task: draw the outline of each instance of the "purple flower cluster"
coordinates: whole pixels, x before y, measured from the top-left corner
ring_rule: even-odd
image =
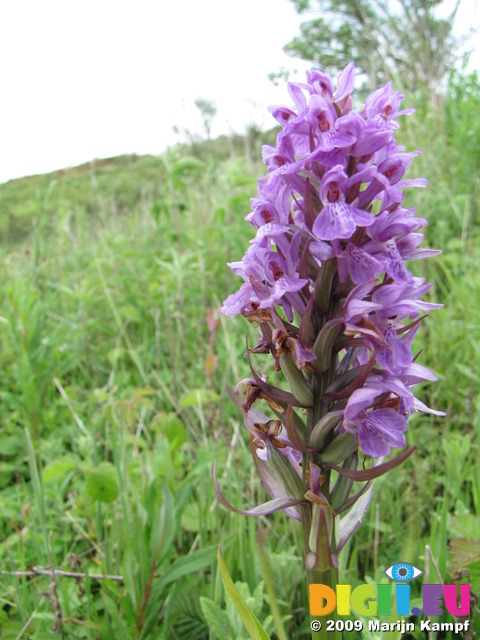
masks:
[[[281,127],[276,147],[263,146],[263,158],[269,173],[258,181],[258,197],[252,199],[252,212],[245,218],[258,230],[242,260],[228,265],[245,281],[241,288],[223,303],[224,315],[242,314],[256,325],[260,335],[257,344],[246,352],[250,362],[251,353],[272,354],[276,369],[282,371],[290,390],[272,385],[250,365],[253,377],[243,381],[245,397],[242,407],[257,467],[273,499],[269,506],[283,509],[295,518],[302,500],[338,509],[348,508],[355,500],[339,488],[320,489],[319,473],[341,464],[340,482],[355,473],[358,449],[375,459],[388,455],[393,448],[406,446],[407,417],[416,410],[431,411],[413,395],[412,387],[436,376],[415,361],[411,346],[425,313],[440,306],[421,299],[432,285],[411,274],[405,262],[434,255],[439,252],[419,247],[426,221],[415,216],[415,209],[402,207],[406,188],[427,186],[425,180],[403,178],[417,152],[410,153],[396,144],[397,117],[414,109],[399,110],[403,96],[393,90],[390,83],[370,95],[359,109],[353,110],[351,95],[355,83],[353,62],[338,77],[336,91],[329,77],[317,69],[307,73],[307,82],[287,85],[294,106],[269,108]],[[265,399],[276,418],[261,414],[251,406],[259,398]]]

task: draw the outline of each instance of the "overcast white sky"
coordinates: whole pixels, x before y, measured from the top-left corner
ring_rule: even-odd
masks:
[[[301,20],[289,0],[37,0],[3,0],[0,4],[1,99],[0,104],[0,182],[25,175],[46,172],[98,158],[133,152],[158,154],[179,139],[171,130],[174,125],[194,128],[195,98],[214,99],[219,109],[212,135],[230,131],[243,132],[249,122],[268,127],[272,122],[265,108],[269,103],[289,103],[285,86],[275,88],[266,76],[282,66],[303,72],[309,65],[285,56],[281,49],[297,32]],[[463,14],[471,25],[474,0],[462,0]]]

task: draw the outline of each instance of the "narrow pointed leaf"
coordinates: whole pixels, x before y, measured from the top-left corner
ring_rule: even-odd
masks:
[[[338,561],[335,553],[331,547],[331,535],[328,520],[332,518],[332,514],[323,507],[313,503],[312,510],[312,524],[309,539],[309,545],[310,551],[306,554],[305,561],[306,568],[309,570],[327,571],[338,566]]]
[[[285,489],[279,479],[265,461],[260,458],[256,453],[252,437],[250,440],[250,447],[254,463],[257,473],[268,492],[273,499],[280,497],[291,497],[286,495]],[[301,517],[297,505],[281,509],[287,517],[300,521]]]
[[[362,489],[352,496],[348,497],[341,506],[338,507],[337,511],[337,515],[338,515],[346,511],[356,503],[359,499],[370,487],[373,482],[372,480],[366,482]]]
[[[337,268],[337,262],[336,258],[331,258],[323,263],[322,268],[317,279],[315,287],[315,299],[320,312],[325,313],[329,308],[331,300],[331,292]]]
[[[298,268],[300,277],[302,279],[308,279],[309,275],[308,269],[308,265],[310,254],[309,249],[312,239],[308,238],[303,248],[300,263]]]
[[[321,465],[327,468],[333,469],[342,475],[355,481],[361,481],[370,480],[380,476],[399,465],[413,453],[417,447],[413,446],[387,462],[373,467],[369,469],[355,471],[353,470],[347,470],[335,465],[327,464]]]
[[[370,488],[357,501],[350,511],[340,521],[340,539],[338,544],[337,551],[340,552],[341,550],[359,527],[368,508],[371,500],[374,483],[372,481]]]
[[[314,301],[313,295],[311,296],[308,303],[304,314],[301,323],[299,331],[299,339],[302,344],[308,346],[311,344],[312,334],[312,330],[311,319]]]
[[[162,485],[162,504],[157,514],[156,519],[153,524],[150,543],[151,550],[154,558],[158,561],[166,551],[170,550],[176,531],[176,512],[173,497],[165,481]]]
[[[252,640],[271,640],[255,615],[250,609],[236,587],[231,578],[222,557],[221,548],[219,545],[218,552],[218,561],[224,584],[243,623]]]
[[[357,389],[363,387],[369,374],[376,362],[376,352],[374,352],[367,363],[362,367],[360,372],[346,388],[337,393],[325,393],[324,397],[330,400],[338,400],[348,398]]]
[[[306,191],[304,201],[304,210],[305,222],[307,227],[311,231],[316,218],[316,214],[314,208],[312,195],[312,191],[310,185],[310,181],[307,177],[306,184]]]
[[[248,344],[247,347],[247,357],[250,369],[257,385],[268,397],[272,398],[275,402],[287,405],[290,404],[303,407],[309,405],[303,405],[296,399],[292,393],[280,389],[262,380],[253,368],[248,351]]]
[[[296,450],[304,452],[309,452],[307,451],[316,452],[309,447],[307,443],[302,442],[299,435],[297,430],[294,411],[292,405],[289,404],[287,408],[285,421],[284,422],[287,432],[289,439]]]
[[[346,387],[360,374],[362,370],[364,365],[353,367],[335,379],[335,380],[325,391],[324,395],[328,396],[332,396]]]
[[[242,510],[238,509],[229,503],[223,495],[220,489],[216,472],[216,462],[215,460],[214,471],[214,483],[216,494],[221,503],[228,509],[236,513],[249,516],[254,516],[267,515],[283,509],[301,504],[304,501],[288,497],[278,497],[274,499],[248,510]]]
[[[348,478],[339,475],[330,496],[331,503],[336,512],[339,513],[349,508],[345,506],[348,501],[352,489],[354,485],[354,481]],[[356,470],[358,466],[358,450],[357,450],[343,462],[343,468]],[[355,500],[349,505],[350,506],[354,505]]]

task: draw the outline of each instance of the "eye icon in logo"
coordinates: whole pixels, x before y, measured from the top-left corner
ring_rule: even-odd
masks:
[[[404,583],[412,581],[424,573],[424,572],[413,565],[408,563],[398,562],[393,564],[384,571],[387,577],[399,583]]]

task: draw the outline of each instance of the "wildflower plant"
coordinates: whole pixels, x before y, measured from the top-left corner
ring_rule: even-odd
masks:
[[[400,110],[403,96],[392,89],[391,83],[369,95],[361,108],[353,109],[354,66],[351,62],[338,77],[336,90],[330,78],[319,70],[307,71],[307,83],[288,83],[292,106],[274,106],[269,109],[281,127],[276,147],[263,146],[263,158],[269,173],[258,180],[258,197],[251,199],[252,211],[245,219],[258,230],[242,260],[228,264],[244,282],[238,291],[226,299],[221,310],[228,316],[243,314],[259,332],[258,343],[246,347],[251,376],[239,382],[234,391],[248,430],[254,464],[272,500],[243,512],[226,502],[215,477],[216,491],[224,506],[244,515],[263,515],[279,510],[302,523],[307,574],[310,583],[334,584],[337,555],[358,528],[370,502],[374,479],[402,462],[414,451],[412,447],[387,462],[382,461],[393,449],[406,447],[407,418],[416,411],[436,413],[415,397],[413,387],[436,376],[418,362],[411,349],[424,315],[440,306],[422,299],[433,284],[411,274],[405,262],[432,256],[440,252],[419,246],[426,221],[402,205],[406,189],[427,186],[424,179],[404,179],[416,152],[407,152],[395,143],[398,116],[413,113],[413,109]],[[280,386],[270,383],[256,355],[273,360]]]

